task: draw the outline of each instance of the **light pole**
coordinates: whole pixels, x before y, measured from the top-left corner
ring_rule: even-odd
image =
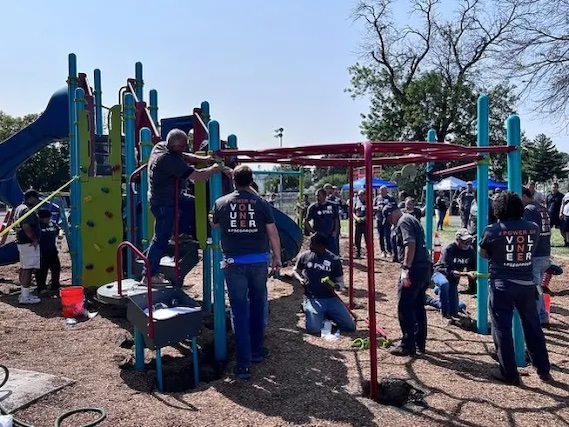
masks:
[[[283,132],[284,130],[281,126],[280,128],[274,130],[275,134],[274,137],[279,139],[279,147],[282,148],[283,144]],[[283,176],[284,175],[280,174],[279,192],[280,204],[279,209],[281,209],[282,211],[283,199]]]

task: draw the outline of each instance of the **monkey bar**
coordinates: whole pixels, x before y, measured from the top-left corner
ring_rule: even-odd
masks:
[[[216,155],[224,159],[235,158],[239,164],[249,162],[325,166],[348,166],[351,178],[355,167],[366,167],[366,188],[372,188],[373,165],[393,165],[413,163],[424,163],[440,161],[462,161],[477,162],[484,159],[487,154],[509,153],[517,150],[517,146],[462,146],[454,144],[421,141],[399,142],[366,141],[360,142],[294,147],[284,147],[259,150],[249,150],[227,149],[216,151]],[[371,398],[376,400],[378,391],[377,341],[375,287],[375,279],[374,268],[370,267],[368,271],[368,307],[370,342],[370,367],[371,373],[370,390]],[[366,209],[367,240],[367,266],[374,266],[374,241],[373,237],[374,219],[373,209]],[[371,192],[366,192],[366,205],[371,206],[373,202]],[[350,238],[349,263],[353,264],[352,238]],[[352,281],[350,283],[350,309],[353,303]],[[344,157],[328,158],[316,157],[325,155],[345,156]],[[353,202],[353,188],[350,187],[350,206]],[[464,166],[471,167],[472,163]]]

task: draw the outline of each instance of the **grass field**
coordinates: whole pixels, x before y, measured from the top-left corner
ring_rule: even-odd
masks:
[[[569,258],[569,247],[564,247],[564,241],[558,229],[553,229],[551,237],[552,255]],[[441,243],[444,246],[454,240],[456,231],[459,227],[459,218],[454,215],[451,219],[450,225],[441,232],[439,232]],[[343,235],[348,235],[348,220],[342,220],[341,228]],[[423,218],[422,222],[425,227],[425,222]]]

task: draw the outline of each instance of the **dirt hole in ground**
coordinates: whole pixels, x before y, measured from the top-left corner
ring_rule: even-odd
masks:
[[[427,393],[426,391],[414,385],[409,381],[403,379],[393,378],[384,378],[378,382],[378,395],[376,402],[384,405],[402,408],[407,406],[426,407],[424,399]],[[370,382],[368,381],[363,384],[364,397],[370,397]]]

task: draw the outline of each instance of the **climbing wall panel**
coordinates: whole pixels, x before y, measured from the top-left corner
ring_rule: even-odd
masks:
[[[117,275],[116,266],[116,248],[123,238],[122,199],[120,181],[113,180],[113,176],[104,176],[100,177],[92,177],[87,181],[82,182],[82,222],[80,229],[82,237],[83,259],[82,283],[83,287],[99,286],[116,280]]]

